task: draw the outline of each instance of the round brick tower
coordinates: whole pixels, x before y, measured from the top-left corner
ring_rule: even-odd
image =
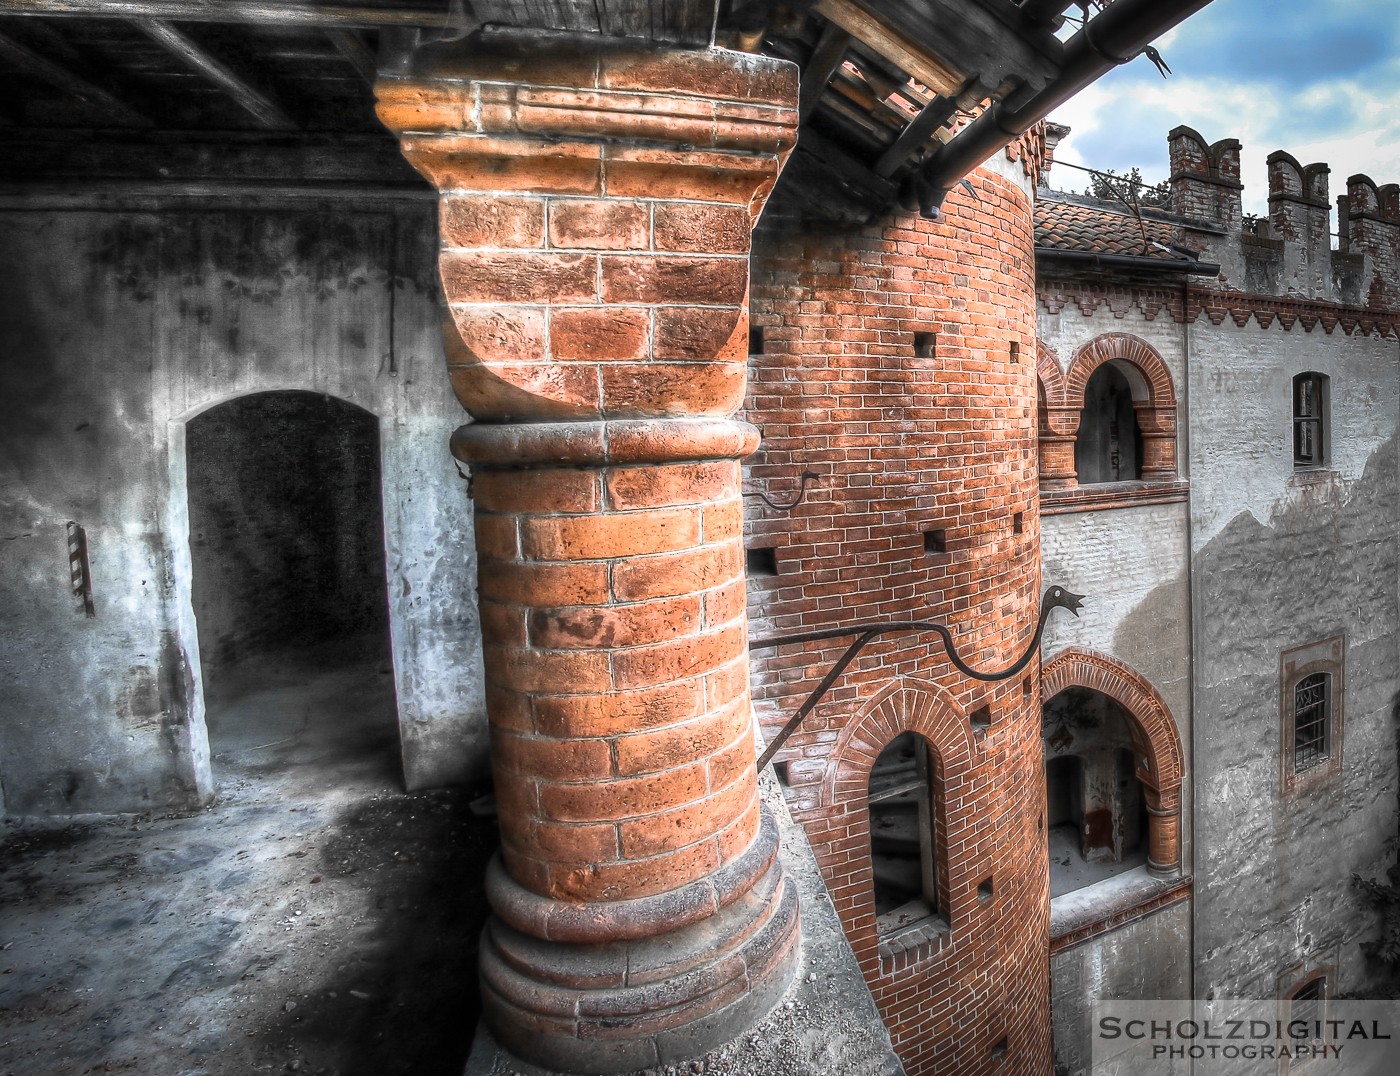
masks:
[[[951,195],[938,222],[901,213],[856,231],[815,230],[768,221],[755,238],[751,315],[761,336],[744,417],[764,429],[764,444],[747,468],[747,485],[782,500],[811,471],[807,496],[789,513],[751,501],[746,542],[774,573],[749,579],[752,638],[880,619],[931,619],[948,625],[965,660],[982,670],[1008,667],[1033,639],[1040,597],[1036,425],[1034,266],[1030,184],[1021,164],[998,155]],[[904,634],[869,647],[777,757],[795,815],[805,825],[858,957],[910,1076],[1049,1073],[1051,1048],[1048,983],[1048,883],[1038,661],[1007,681],[982,683],[958,673],[933,634]],[[871,771],[884,747],[902,733],[914,732],[931,751],[927,917],[908,928],[877,916],[871,845]],[[771,734],[838,657],[846,639],[755,654],[754,692],[761,719]]]

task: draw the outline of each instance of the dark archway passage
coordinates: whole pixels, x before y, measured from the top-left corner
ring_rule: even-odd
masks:
[[[309,783],[401,785],[397,717],[388,636],[378,419],[352,404],[310,392],[280,390],[241,397],[207,410],[186,424],[186,451],[194,609],[197,622],[210,742],[215,772]]]
[[[1132,718],[1117,700],[1089,688],[1070,687],[1044,703],[1043,728],[1047,783],[1047,817],[1052,897],[1079,889],[1146,863],[1147,814],[1132,731]]]

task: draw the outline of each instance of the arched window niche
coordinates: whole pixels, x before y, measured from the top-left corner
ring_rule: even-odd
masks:
[[[906,951],[948,931],[945,862],[940,816],[941,766],[937,751],[918,733],[904,731],[888,743],[871,768],[868,786],[871,876],[877,928],[883,948]]]
[[[1042,346],[1037,372],[1040,380],[1038,427],[1042,513],[1185,500],[1186,489],[1177,472],[1176,401],[1172,376],[1160,354],[1145,341],[1128,333],[1106,333],[1079,347],[1064,369],[1051,350]]]
[[[1086,887],[1147,863],[1147,799],[1138,773],[1150,767],[1138,764],[1130,718],[1119,702],[1095,690],[1072,686],[1044,704],[1043,722],[1047,788],[1047,828],[1052,898]]]
[[[1095,371],[1085,387],[1084,402],[1075,443],[1075,469],[1079,485],[1134,481],[1142,479],[1143,439],[1135,414],[1132,390],[1127,377],[1114,363],[1106,363]]]

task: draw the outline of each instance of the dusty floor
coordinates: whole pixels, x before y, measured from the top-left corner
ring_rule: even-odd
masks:
[[[127,1072],[150,1076],[234,1076],[262,1072],[460,1075],[476,1023],[475,957],[485,906],[479,879],[496,842],[494,819],[477,817],[467,807],[482,789],[403,793],[392,714],[392,678],[379,660],[332,668],[323,657],[315,662],[257,663],[211,696],[209,721],[218,793],[214,806],[198,813],[4,824],[0,860],[0,1073],[27,1076]]]

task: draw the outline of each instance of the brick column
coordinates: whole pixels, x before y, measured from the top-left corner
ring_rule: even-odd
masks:
[[[1149,402],[1134,402],[1134,408],[1139,430],[1142,436],[1143,456],[1141,463],[1141,478],[1146,481],[1157,481],[1175,479],[1177,472],[1175,423],[1175,408],[1160,408],[1152,406]]]
[[[738,460],[757,447],[757,430],[730,417],[741,403],[746,379],[748,258],[751,228],[796,137],[796,68],[782,61],[721,51],[559,47],[499,33],[466,49],[422,50],[378,88],[380,118],[399,135],[405,156],[441,192],[441,274],[450,311],[445,333],[451,382],[476,422],[457,431],[452,449],[473,468],[481,610],[503,855],[487,871],[493,910],[480,957],[485,1014],[498,1039],[520,1057],[557,1070],[600,1073],[677,1062],[747,1029],[780,998],[795,968],[797,901],[777,858],[777,832],[758,804],[751,727]]]
[[[1074,452],[1081,413],[1080,408],[1048,407],[1043,409],[1038,437],[1038,463],[1039,483],[1041,490],[1072,489],[1078,486]]]
[[[1157,876],[1170,877],[1179,873],[1181,864],[1181,806],[1179,790],[1166,795],[1156,788],[1144,785],[1148,818],[1148,835],[1147,864],[1149,872]]]

